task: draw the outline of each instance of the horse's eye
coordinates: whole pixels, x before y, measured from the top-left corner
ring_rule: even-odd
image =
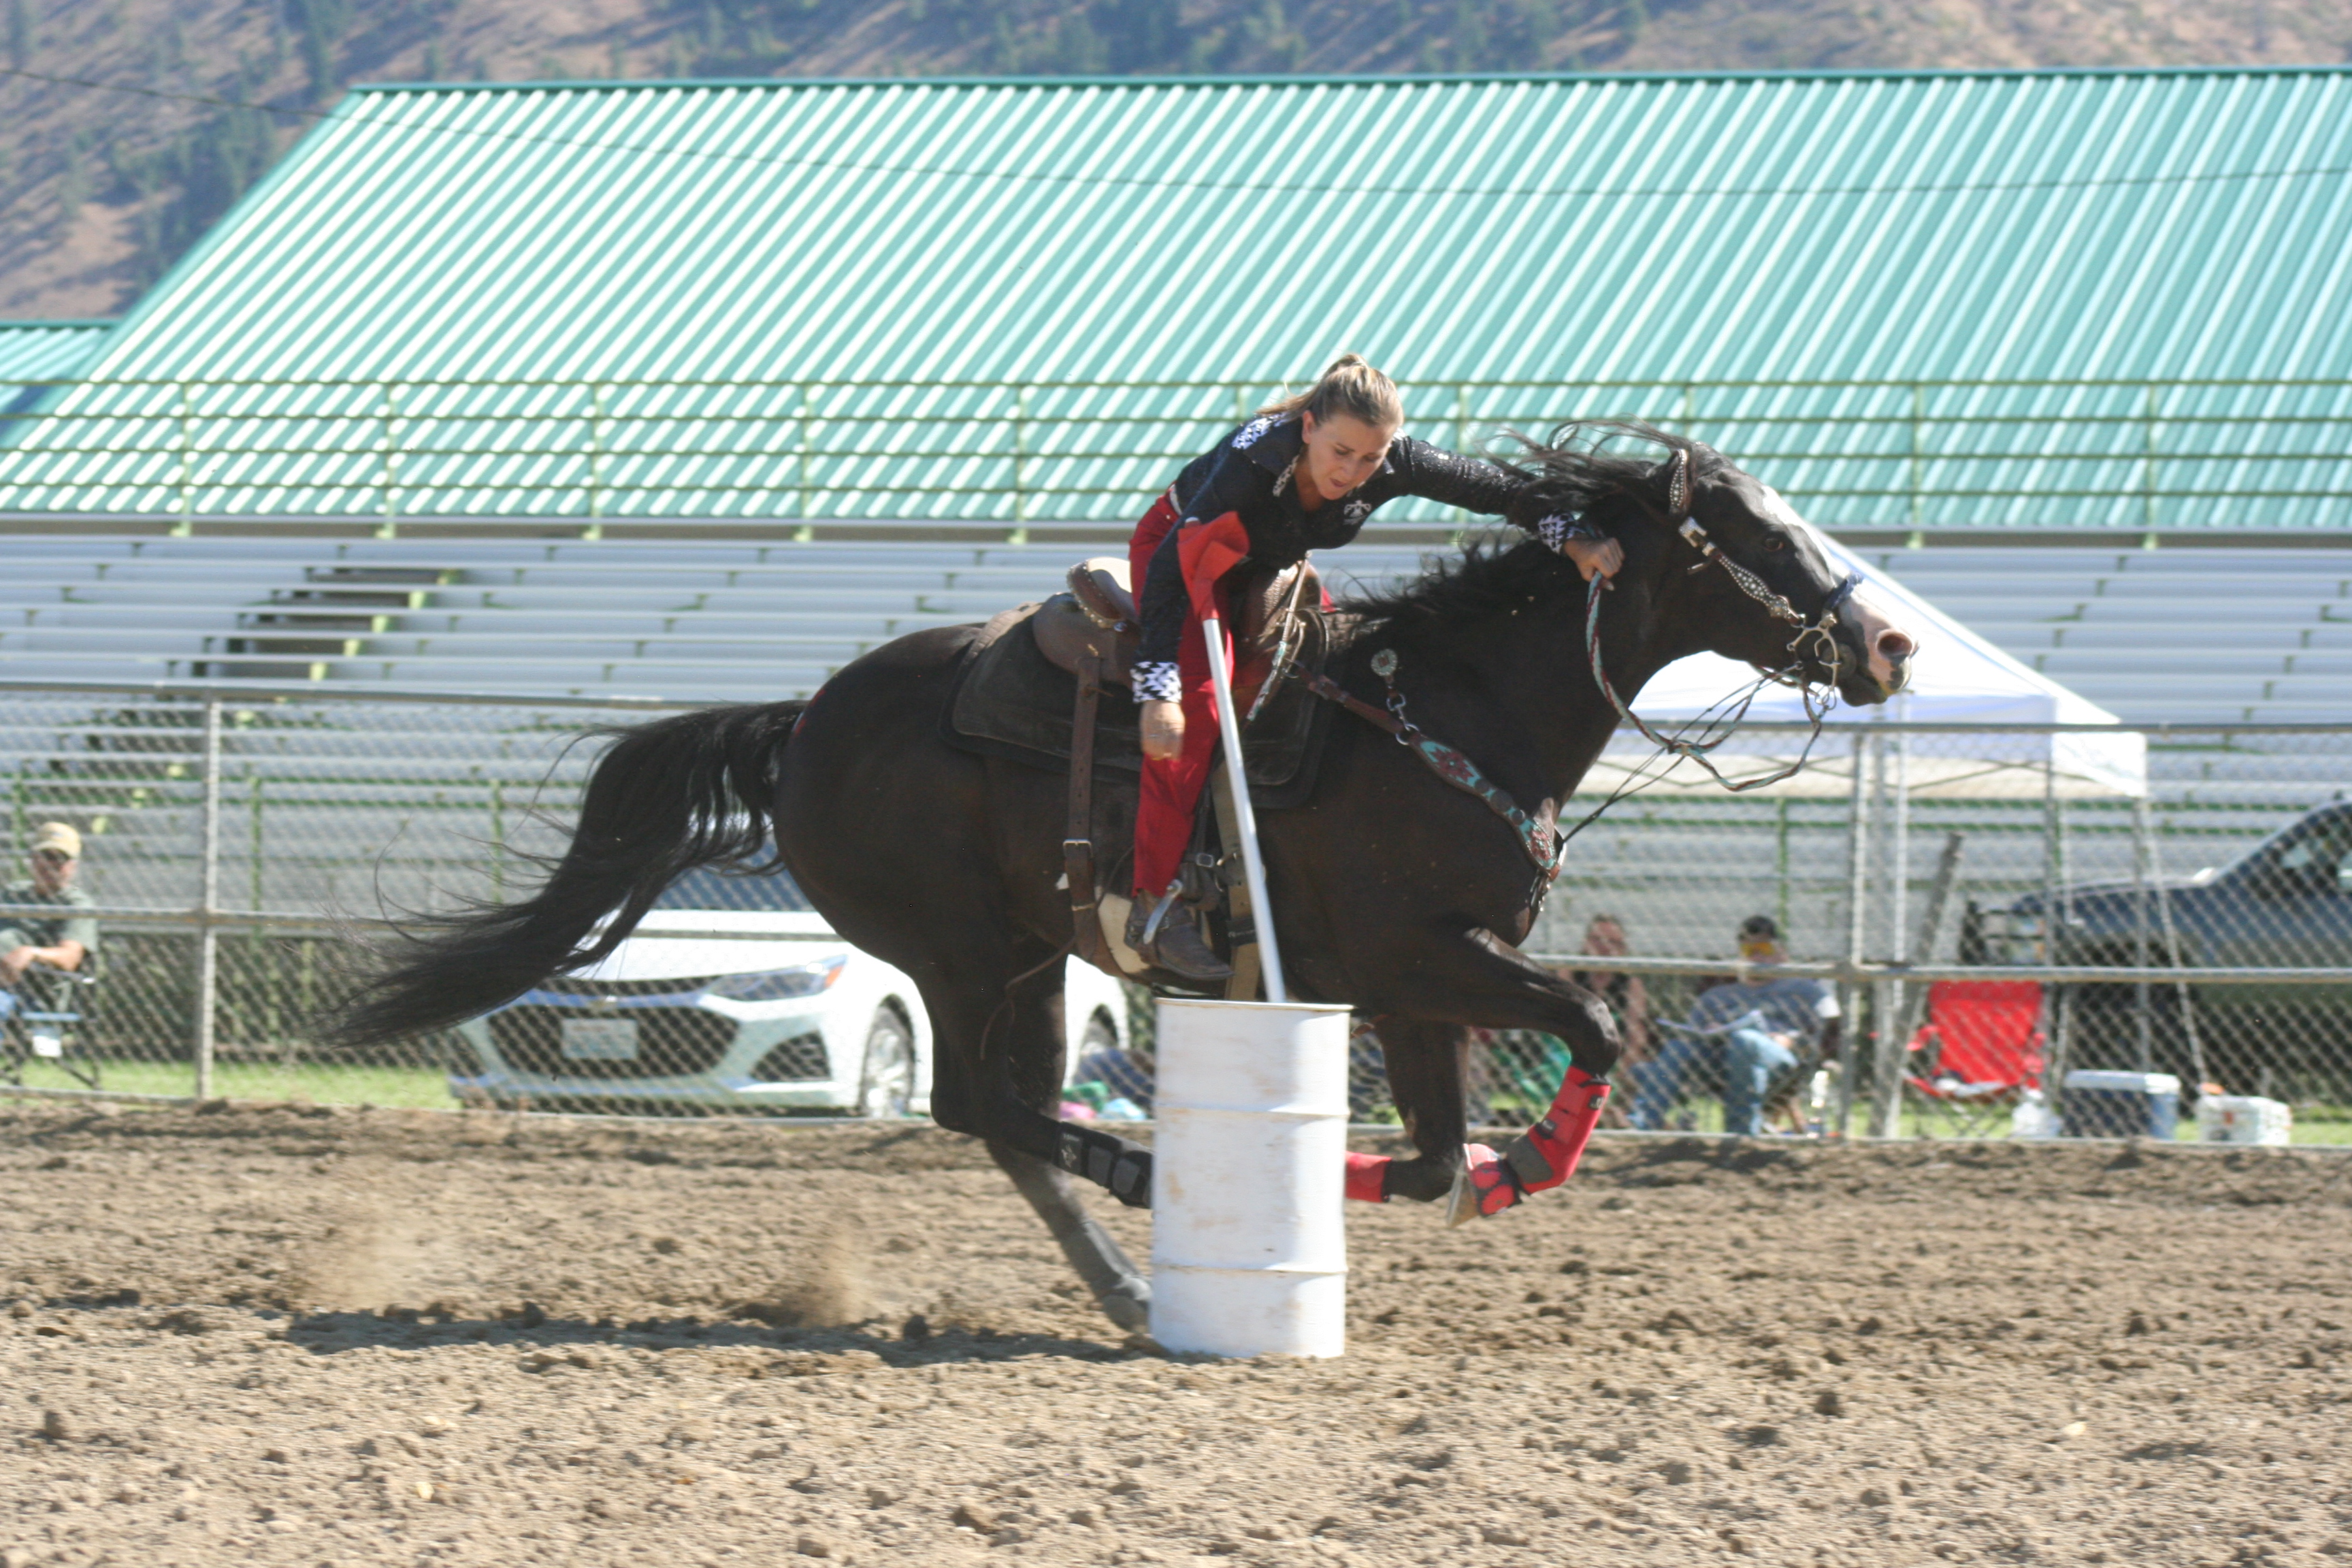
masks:
[[[1787,549],[1787,542],[1780,536],[1768,534],[1763,541],[1763,548],[1769,552],[1779,552]]]

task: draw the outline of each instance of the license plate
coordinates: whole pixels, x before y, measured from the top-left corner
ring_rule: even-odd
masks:
[[[561,1024],[561,1047],[563,1058],[575,1061],[635,1060],[638,1053],[638,1022],[628,1019],[565,1019]]]

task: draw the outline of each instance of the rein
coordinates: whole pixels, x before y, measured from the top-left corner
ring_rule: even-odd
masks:
[[[1720,565],[1742,592],[1776,619],[1798,629],[1785,650],[1794,656],[1788,666],[1764,674],[1737,698],[1718,733],[1706,741],[1661,734],[1633,712],[1608,679],[1600,643],[1600,615],[1604,594],[1589,585],[1585,648],[1596,684],[1620,718],[1665,754],[1696,762],[1718,784],[1734,794],[1757,789],[1791,777],[1805,765],[1834,701],[1833,696],[1816,705],[1813,685],[1800,673],[1809,656],[1829,668],[1833,680],[1843,659],[1831,634],[1839,622],[1837,613],[1862,584],[1861,574],[1850,572],[1829,597],[1818,617],[1811,622],[1759,577],[1724,553],[1689,510],[1689,452],[1677,447],[1669,483],[1669,523],[1702,557],[1689,571],[1700,572],[1710,563]],[[1764,683],[1786,684],[1799,690],[1811,728],[1800,757],[1778,772],[1741,780],[1727,778],[1708,756],[1732,737]],[[1621,790],[1601,809],[1622,797]]]
[[[1817,704],[1812,685],[1801,673],[1809,656],[1831,668],[1832,683],[1843,658],[1831,636],[1841,610],[1864,580],[1851,572],[1826,601],[1819,616],[1811,622],[1759,577],[1724,553],[1689,511],[1689,451],[1677,447],[1669,485],[1669,523],[1702,557],[1692,572],[1719,563],[1740,590],[1776,619],[1797,629],[1786,650],[1794,656],[1789,666],[1766,673],[1736,698],[1719,732],[1707,741],[1660,734],[1632,710],[1607,677],[1600,643],[1601,588],[1588,585],[1586,647],[1594,680],[1620,717],[1665,754],[1695,761],[1727,791],[1745,792],[1786,780],[1804,767],[1835,700],[1833,695]],[[1405,716],[1405,700],[1393,682],[1399,661],[1394,649],[1381,648],[1370,663],[1390,690],[1385,710],[1361,700],[1319,672],[1298,668],[1296,673],[1310,691],[1391,734],[1448,784],[1479,798],[1511,827],[1516,839],[1543,877],[1537,897],[1558,877],[1568,841],[1627,795],[1654,779],[1647,763],[1594,810],[1563,832],[1548,801],[1538,814],[1529,814],[1503,788],[1488,780],[1465,753],[1429,736]],[[1707,756],[1731,738],[1764,683],[1790,684],[1800,691],[1811,729],[1799,759],[1777,772],[1749,779],[1727,779]],[[1643,497],[1633,500],[1656,514]]]

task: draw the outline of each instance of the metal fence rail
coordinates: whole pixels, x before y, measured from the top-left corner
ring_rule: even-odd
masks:
[[[577,519],[592,533],[602,520],[982,520],[1012,525],[1092,521],[1119,510],[1283,388],[1264,382],[954,382],[685,380],[97,380],[27,384],[0,417],[0,513],[272,515],[399,525],[488,515]],[[2328,527],[2352,521],[2352,380],[2161,380],[1427,382],[1404,385],[1414,430],[1457,447],[1571,417],[1633,415],[1696,435],[1775,481],[1814,521],[1831,526]],[[1439,511],[1420,502],[1397,508],[1388,525],[1427,524]]]
[[[1528,947],[1549,963],[1641,981],[1637,1061],[1716,978],[1755,979],[1733,954],[1738,926],[1759,913],[1778,925],[1789,961],[1768,973],[1825,982],[1841,999],[1844,1046],[1818,1124],[1891,1134],[1939,1125],[1933,1099],[1914,1093],[1969,998],[1992,984],[2025,987],[2052,1091],[2068,1068],[2154,1070],[2293,1104],[2299,1138],[2352,1141],[2352,725],[2119,728],[2096,726],[1979,728],[1874,721],[1833,728],[1807,773],[1759,796],[1730,796],[1673,773],[1580,836]],[[37,915],[17,878],[37,826],[64,820],[84,835],[82,877],[102,934],[95,984],[83,987],[69,1047],[41,1055],[21,1019],[9,1022],[5,1077],[33,1089],[285,1097],[448,1106],[467,1047],[453,1036],[359,1053],[322,1046],[313,1025],[349,983],[349,939],[404,912],[516,895],[540,873],[532,857],[556,849],[599,743],[583,733],[677,705],[383,693],[356,697],[255,683],[76,689],[49,682],[0,684],[1,857],[0,927]],[[1557,1043],[1506,1036],[1480,1054],[1476,1088],[1488,1112],[1508,1121],[1548,1096]],[[1719,1125],[1719,1090],[1704,1071],[1672,1094],[1669,1125]],[[1735,742],[1760,772],[1793,738],[1760,724]],[[1643,755],[1629,735],[1605,756],[1593,783]],[[1361,1113],[1380,1113],[1378,1070],[1360,1084]]]

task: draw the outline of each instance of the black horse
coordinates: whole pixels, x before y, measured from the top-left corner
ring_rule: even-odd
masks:
[[[844,668],[811,701],[712,708],[624,730],[592,773],[572,845],[532,897],[429,922],[357,996],[338,1030],[349,1041],[382,1040],[457,1022],[612,952],[677,876],[699,864],[753,862],[769,846],[840,935],[914,977],[935,1029],[933,1116],[940,1125],[984,1139],[1115,1323],[1142,1325],[1149,1288],[1069,1186],[1072,1171],[1148,1205],[1150,1152],[1099,1128],[1055,1120],[1064,1063],[1060,954],[1070,942],[1069,898],[1059,887],[1066,780],[1050,772],[958,751],[942,740],[942,707],[975,626],[905,636]],[[1537,1029],[1562,1038],[1583,1072],[1605,1076],[1619,1054],[1609,1014],[1595,997],[1519,953],[1548,883],[1504,821],[1372,725],[1335,714],[1310,801],[1261,818],[1266,874],[1294,996],[1348,1003],[1378,1024],[1392,1094],[1418,1154],[1388,1166],[1385,1195],[1428,1201],[1446,1196],[1465,1157],[1465,1044],[1471,1027]],[[1642,426],[1567,426],[1521,458],[1542,511],[1579,511],[1621,541],[1627,559],[1601,607],[1598,649],[1612,686],[1627,699],[1670,660],[1707,649],[1874,704],[1901,686],[1911,640],[1852,592],[1811,531],[1774,492],[1706,447]],[[1567,561],[1530,542],[1468,554],[1396,593],[1346,605],[1365,619],[1328,673],[1358,698],[1382,699],[1372,659],[1385,649],[1412,721],[1466,755],[1532,813],[1564,805],[1619,722],[1586,647],[1588,588]],[[1621,437],[1667,448],[1663,463],[1611,448]]]

